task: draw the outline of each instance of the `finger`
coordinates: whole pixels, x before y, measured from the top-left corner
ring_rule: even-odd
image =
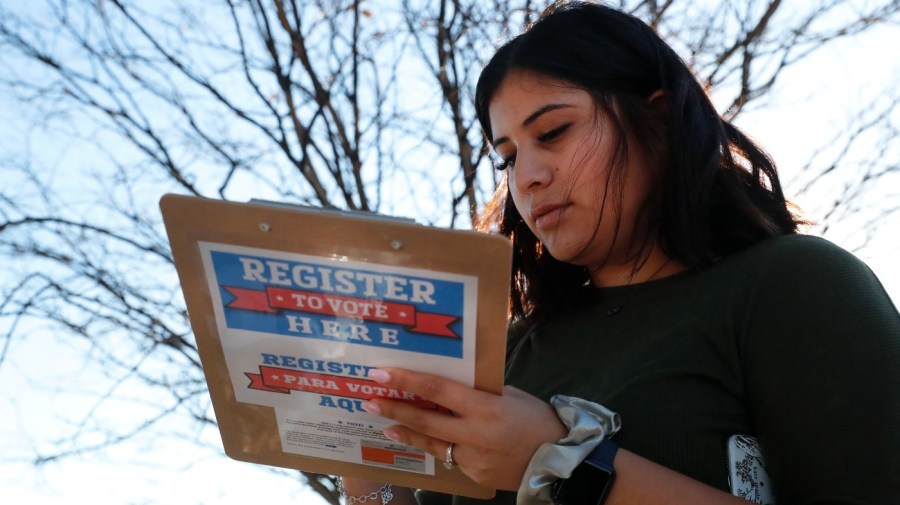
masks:
[[[450,442],[422,434],[402,425],[396,425],[385,430],[385,435],[389,438],[400,443],[418,448],[434,456],[439,464],[443,465],[447,460],[447,452]],[[474,471],[478,471],[481,466],[479,458],[468,447],[454,443],[451,450],[451,461],[454,466],[459,467],[467,475]]]
[[[497,467],[491,465],[491,461],[496,462],[496,458],[487,457],[485,452],[466,445],[453,444],[451,452],[452,464],[460,469],[464,474],[477,483],[490,487],[496,487],[496,481],[490,480],[497,476]],[[436,464],[443,465],[447,460],[447,450],[449,442],[422,434],[406,427],[397,425],[385,430],[385,434],[390,438],[400,443],[416,447],[427,452],[436,458]],[[511,483],[504,484],[503,489],[514,490],[518,488],[518,483],[521,479],[521,474],[516,478],[512,479]]]
[[[374,398],[362,404],[364,410],[396,421],[412,430],[433,438],[448,441],[460,441],[465,439],[468,430],[460,424],[461,420],[444,411],[424,409],[406,402],[378,398]]]
[[[496,396],[473,388],[435,375],[396,368],[384,368],[368,371],[368,378],[393,388],[412,393],[431,401],[458,413],[464,414],[471,411],[481,405],[486,404]]]
[[[442,463],[445,461],[447,448],[450,442],[434,437],[429,436],[401,425],[397,425],[387,428],[384,432],[385,436],[393,440],[403,444],[413,446],[426,452],[432,455]],[[458,457],[460,447],[454,444],[453,457],[454,464],[459,464]]]

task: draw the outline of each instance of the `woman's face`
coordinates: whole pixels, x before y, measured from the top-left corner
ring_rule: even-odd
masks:
[[[555,259],[589,268],[597,284],[596,274],[602,277],[618,276],[623,268],[630,271],[632,265],[635,224],[649,188],[645,159],[635,140],[628,139],[628,159],[616,176],[610,179],[611,161],[619,141],[616,129],[608,117],[600,111],[590,93],[559,80],[531,72],[513,71],[504,80],[491,101],[489,111],[495,154],[507,164],[509,190],[515,205],[527,225]],[[623,177],[621,206],[616,204],[617,177]],[[621,216],[617,218],[617,207],[621,209]]]

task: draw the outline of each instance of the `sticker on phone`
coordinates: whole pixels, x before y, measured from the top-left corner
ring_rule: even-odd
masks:
[[[755,438],[745,435],[734,435],[728,438],[727,450],[729,469],[729,483],[733,495],[758,504],[767,505],[775,505],[774,491],[768,474],[760,445]]]

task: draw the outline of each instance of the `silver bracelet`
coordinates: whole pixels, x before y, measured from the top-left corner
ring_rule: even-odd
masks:
[[[342,478],[338,478],[337,484],[340,495],[344,498],[346,505],[353,505],[356,503],[364,503],[370,501],[374,501],[380,498],[381,500],[381,505],[386,505],[393,500],[392,485],[390,484],[384,484],[381,488],[366,495],[362,495],[357,497],[352,497],[347,495],[344,488]]]
[[[546,443],[539,447],[533,456],[526,470],[517,495],[517,505],[551,504],[550,492],[552,484],[560,478],[569,478],[572,472],[604,438],[610,437],[620,429],[621,421],[618,414],[598,404],[577,398],[560,395],[551,398],[551,403],[560,419],[569,431],[565,437],[554,444]]]

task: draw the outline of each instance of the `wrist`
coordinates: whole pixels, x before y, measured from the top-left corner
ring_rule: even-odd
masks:
[[[551,494],[553,503],[557,505],[601,505],[606,502],[615,479],[616,473],[614,463],[619,448],[617,444],[606,437],[574,470],[568,478],[561,478],[553,484]]]
[[[359,479],[338,477],[338,492],[344,497],[346,505],[354,505],[358,503],[367,503],[387,505],[393,498],[393,493],[392,486],[389,484],[367,481]]]
[[[621,426],[619,415],[598,404],[581,399],[558,395],[551,398],[551,404],[556,410],[558,416],[568,430],[568,434],[555,444],[545,443],[535,452],[525,472],[518,491],[518,503],[550,502],[553,496],[552,489],[559,479],[569,479],[573,472],[599,445],[602,441],[617,432]],[[587,501],[582,501],[578,503],[598,503]]]

